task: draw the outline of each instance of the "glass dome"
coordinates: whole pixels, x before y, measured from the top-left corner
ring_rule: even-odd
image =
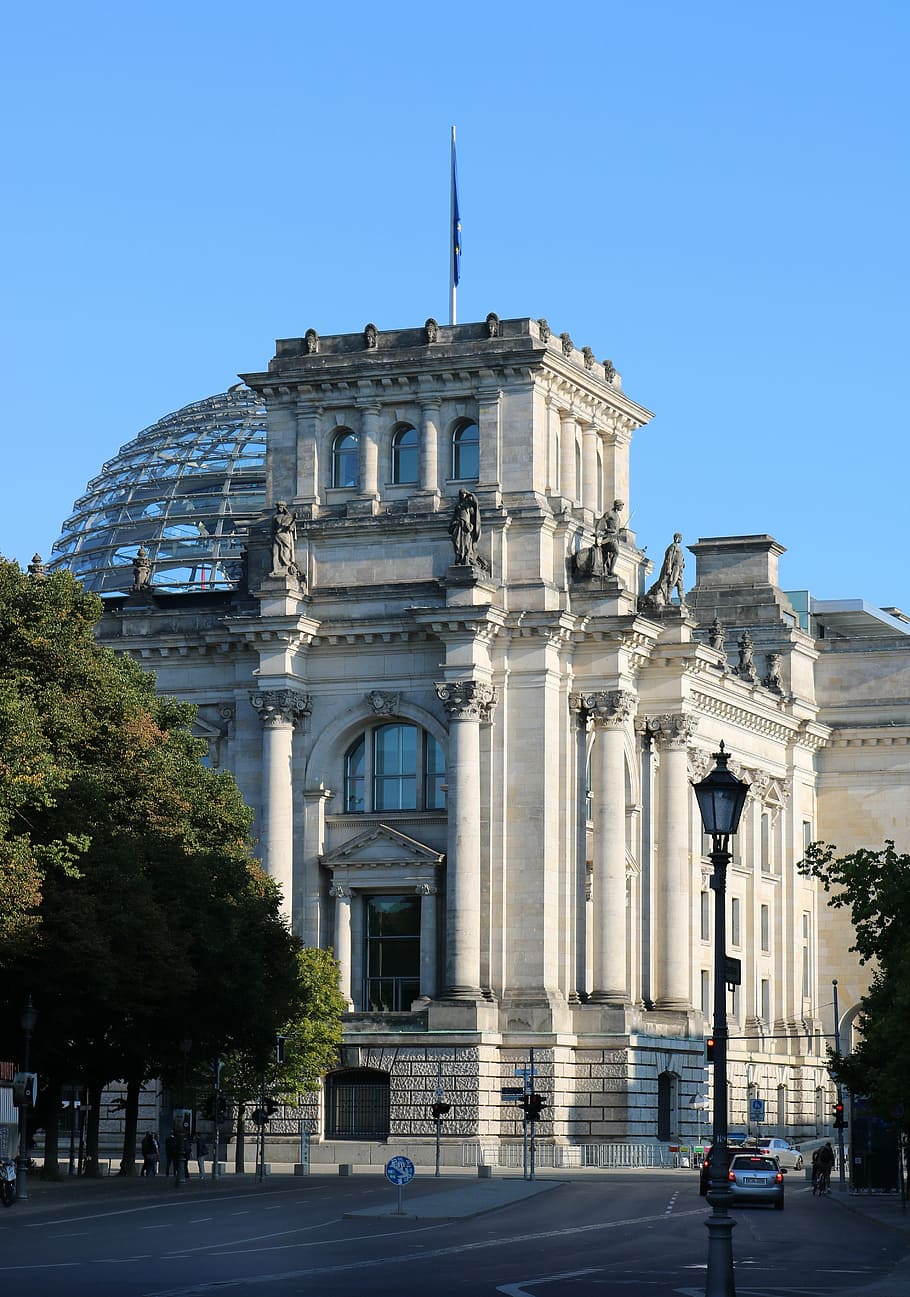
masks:
[[[100,593],[126,592],[133,583],[133,561],[141,545],[149,555],[152,588],[170,593],[235,589],[241,581],[246,527],[265,507],[266,418],[264,405],[256,394],[239,383],[228,391],[190,405],[162,419],[128,442],[87,486],[53,546],[49,570],[69,568],[87,589]]]

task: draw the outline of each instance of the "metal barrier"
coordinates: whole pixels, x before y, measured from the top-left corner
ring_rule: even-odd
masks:
[[[678,1151],[671,1152],[661,1144],[641,1143],[586,1144],[566,1146],[537,1142],[535,1148],[535,1159],[537,1167],[554,1169],[567,1168],[582,1168],[627,1169],[657,1167],[674,1167],[681,1165]],[[489,1145],[474,1142],[463,1144],[463,1166],[498,1166],[512,1169],[522,1167],[524,1162],[524,1146],[520,1143],[508,1143]]]

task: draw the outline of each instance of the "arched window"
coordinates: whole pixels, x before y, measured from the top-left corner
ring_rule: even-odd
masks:
[[[479,430],[476,423],[470,422],[458,427],[452,435],[452,478],[458,480],[477,480],[479,476]]]
[[[371,727],[353,743],[346,754],[344,775],[345,811],[442,810],[445,806],[445,763],[441,746],[435,738],[425,730],[411,724],[389,723]]]
[[[357,434],[348,429],[340,429],[335,435],[332,442],[332,487],[337,488],[357,488],[359,481],[359,447]]]
[[[394,433],[392,440],[392,475],[391,479],[393,484],[410,484],[418,482],[418,432],[413,426],[403,426]]]

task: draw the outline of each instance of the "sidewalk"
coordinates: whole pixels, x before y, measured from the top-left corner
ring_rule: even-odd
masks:
[[[895,1193],[861,1193],[839,1192],[836,1184],[828,1198],[840,1209],[850,1211],[880,1225],[894,1230],[904,1236],[910,1250],[910,1204],[901,1202],[900,1196]],[[871,1285],[839,1292],[837,1297],[910,1297],[910,1256],[905,1256],[886,1278]]]

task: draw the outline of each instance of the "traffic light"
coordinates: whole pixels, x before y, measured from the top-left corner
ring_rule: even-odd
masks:
[[[847,1128],[847,1123],[844,1118],[844,1106],[840,1101],[834,1104],[833,1112],[834,1116],[833,1125],[834,1129],[841,1130]]]
[[[527,1120],[531,1122],[535,1122],[540,1119],[545,1102],[544,1097],[536,1093],[531,1093],[523,1098],[523,1106]]]
[[[273,1116],[278,1111],[279,1103],[273,1099],[265,1099],[265,1112],[267,1118]]]
[[[251,1119],[255,1125],[260,1127],[264,1125],[267,1119],[266,1113],[264,1108],[258,1106],[251,1112]]]
[[[709,1036],[705,1042],[705,1064],[713,1064],[715,1060],[715,1040],[713,1036]]]
[[[451,1107],[449,1103],[442,1101],[435,1101],[431,1108],[432,1115],[435,1120],[438,1120],[445,1116],[450,1111]]]
[[[227,1116],[227,1097],[219,1094],[217,1102],[217,1121],[220,1123],[225,1121]]]

